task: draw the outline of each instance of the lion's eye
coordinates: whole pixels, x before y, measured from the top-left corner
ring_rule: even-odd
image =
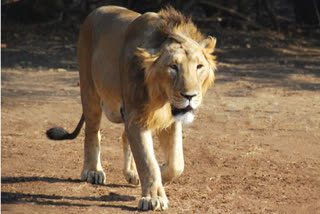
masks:
[[[204,67],[203,66],[202,64],[198,64],[197,66],[197,70],[199,70]]]
[[[168,66],[174,71],[177,72],[178,70],[178,69],[177,65],[172,65]]]
[[[172,65],[168,66],[173,70],[176,70],[177,72],[178,68],[177,65]]]

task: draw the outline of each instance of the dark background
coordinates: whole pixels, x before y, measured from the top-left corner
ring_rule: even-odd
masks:
[[[258,48],[268,48],[287,47],[292,44],[301,47],[320,47],[320,0],[189,0],[139,0],[135,1],[131,0],[23,0],[3,0],[1,4],[2,27],[1,31],[2,67],[39,67],[77,69],[75,56],[76,44],[80,27],[86,16],[95,8],[105,5],[120,5],[142,13],[149,11],[157,11],[169,4],[173,6],[187,16],[192,16],[193,20],[203,33],[218,37],[217,49]],[[220,54],[220,61],[223,60],[223,54]]]
[[[141,13],[148,11],[157,11],[169,4],[185,14],[193,17],[194,21],[207,27],[216,26],[224,28],[236,28],[242,30],[276,30],[276,31],[296,33],[306,32],[310,34],[314,33],[320,27],[320,0],[135,0],[53,0],[5,0],[1,2],[2,6],[2,24],[4,25],[9,21],[14,21],[26,24],[44,23],[51,24],[55,22],[75,25],[79,25],[88,14],[95,8],[105,5],[116,5],[123,6]]]

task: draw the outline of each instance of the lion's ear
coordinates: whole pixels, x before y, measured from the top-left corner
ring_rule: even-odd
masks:
[[[208,37],[200,42],[200,46],[204,48],[207,54],[208,53],[210,54],[213,53],[216,45],[216,38],[214,37],[208,36],[210,37]]]
[[[146,70],[150,70],[149,69],[154,63],[158,58],[159,57],[158,54],[152,54],[145,50],[146,49],[141,48],[137,48],[136,55],[137,56],[141,59],[143,68]]]

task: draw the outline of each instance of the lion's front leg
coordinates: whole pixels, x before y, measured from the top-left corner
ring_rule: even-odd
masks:
[[[161,167],[161,172],[163,184],[164,183],[171,181],[172,179],[181,175],[184,169],[183,145],[182,142],[182,127],[181,122],[176,122],[170,126],[168,129],[162,130],[158,135],[160,142],[161,147],[165,154],[165,161],[166,161]]]
[[[168,208],[168,201],[163,185],[162,185],[160,169],[155,157],[153,146],[152,137],[151,131],[142,129],[138,127],[131,123],[129,127],[127,125],[127,136],[129,140],[131,148],[137,168],[139,176],[141,182],[142,192],[142,197],[139,202],[138,209],[143,210],[164,210]]]

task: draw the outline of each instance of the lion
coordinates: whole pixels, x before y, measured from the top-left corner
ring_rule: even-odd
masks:
[[[213,54],[216,43],[216,38],[210,36],[206,38],[202,35],[190,19],[170,7],[161,10],[157,13],[149,12],[140,14],[122,7],[112,6],[106,6],[97,9],[88,16],[81,28],[78,43],[77,57],[79,65],[80,87],[83,114],[75,130],[71,134],[60,127],[55,127],[48,130],[47,135],[50,139],[57,140],[74,139],[79,133],[85,122],[84,163],[80,179],[88,182],[98,184],[105,184],[106,177],[100,162],[100,126],[102,111],[110,121],[116,123],[124,123],[124,131],[122,137],[125,161],[123,173],[128,182],[134,184],[141,183],[142,195],[137,208],[143,210],[164,210],[168,208],[168,198],[162,185],[181,175],[184,169],[184,162],[182,140],[182,124],[187,124],[193,122],[196,113],[209,86],[213,84],[215,78],[216,62]],[[160,166],[157,162],[154,153],[152,135],[156,135],[165,154],[165,163]]]

